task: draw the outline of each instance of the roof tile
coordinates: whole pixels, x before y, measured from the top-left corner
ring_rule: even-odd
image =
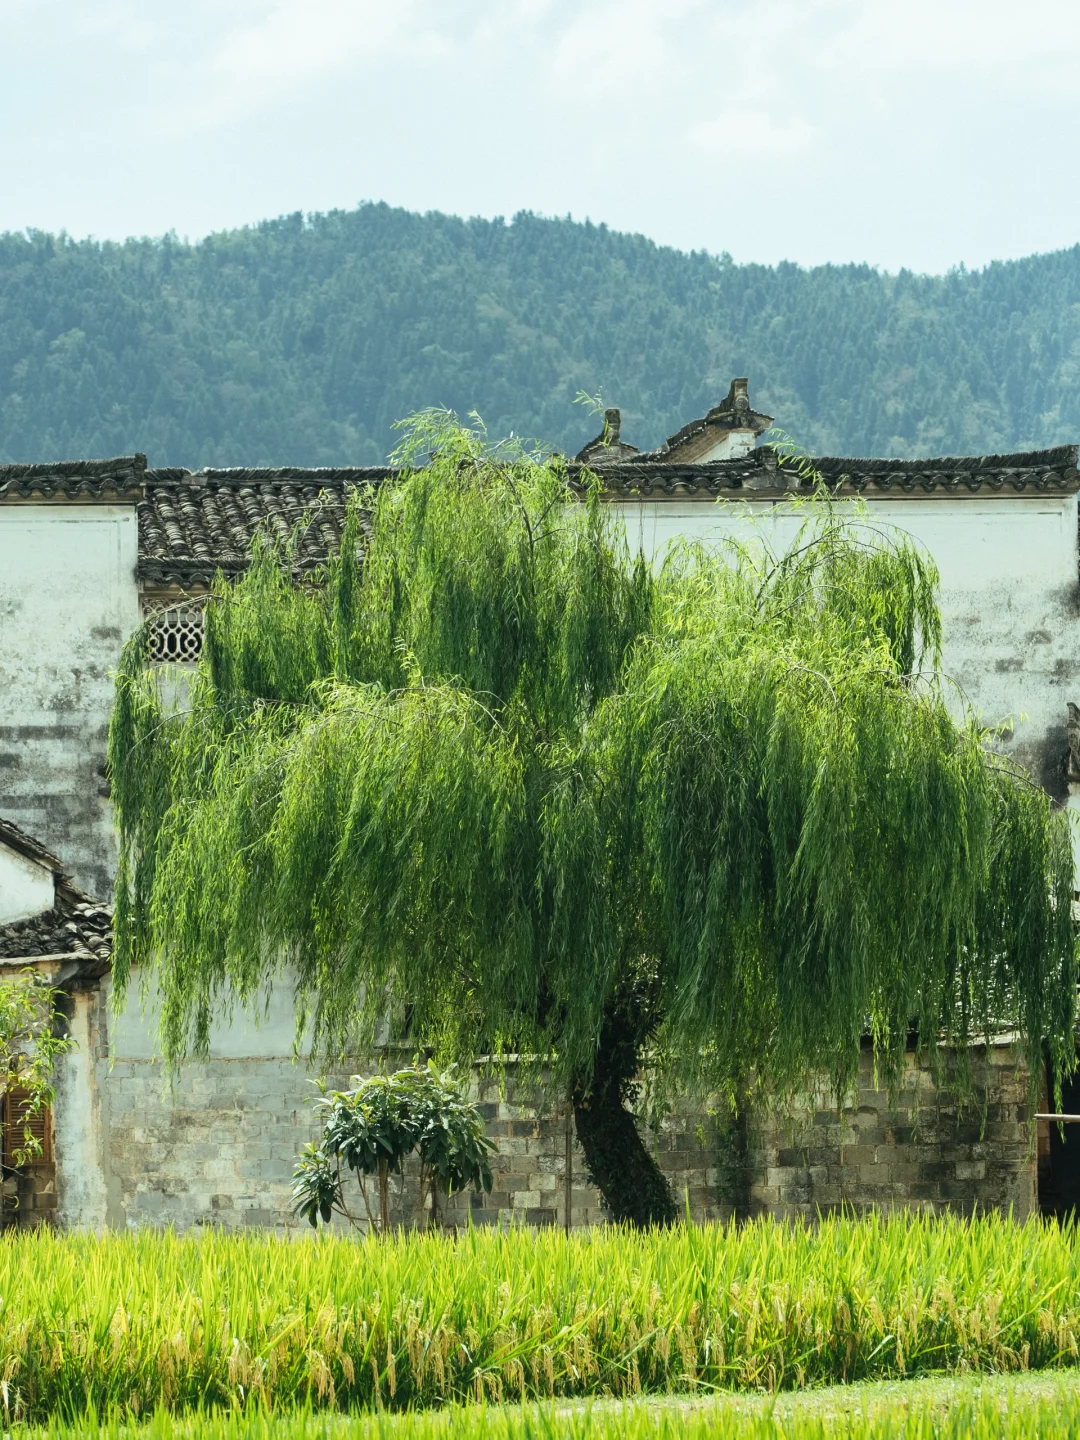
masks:
[[[29,499],[93,500],[112,497],[135,499],[141,498],[147,463],[146,455],[140,453],[132,456],[101,460],[87,460],[26,464],[0,464],[0,499],[16,498]]]

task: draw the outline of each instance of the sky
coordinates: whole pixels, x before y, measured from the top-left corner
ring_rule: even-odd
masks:
[[[593,220],[687,250],[727,251],[739,262],[867,262],[889,270],[941,271],[1070,246],[1080,240],[1080,4],[1073,0],[627,0],[167,0],[0,0],[0,230],[41,229],[104,239],[172,232],[191,239],[280,214],[353,207],[364,199],[461,215],[510,216],[521,210]]]

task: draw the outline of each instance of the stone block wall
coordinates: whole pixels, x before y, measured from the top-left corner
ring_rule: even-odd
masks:
[[[1025,1217],[1036,1205],[1035,1163],[1025,1118],[1026,1076],[1012,1049],[1002,1046],[975,1060],[976,1100],[965,1110],[910,1061],[896,1103],[874,1086],[869,1056],[865,1058],[858,1092],[840,1114],[824,1088],[803,1096],[787,1116],[753,1112],[737,1121],[700,1109],[673,1113],[657,1133],[642,1132],[671,1184],[677,1203],[698,1222],[765,1215],[810,1218],[836,1209],[913,1208],[962,1212],[1004,1209]],[[283,1058],[211,1060],[186,1066],[174,1091],[164,1088],[161,1066],[149,1060],[119,1060],[97,1071],[105,1092],[108,1223],[128,1228],[148,1225],[297,1228],[289,1194],[296,1154],[317,1129],[307,1071]],[[441,1225],[562,1226],[566,1223],[566,1112],[543,1107],[511,1081],[504,1094],[495,1079],[476,1076],[472,1088],[497,1147],[492,1193],[439,1198],[438,1218]],[[581,1148],[571,1139],[570,1220],[574,1228],[602,1223],[606,1217],[600,1196],[588,1180]],[[416,1165],[390,1184],[394,1223],[424,1224]],[[358,1187],[349,1185],[357,1217],[366,1214]],[[344,1086],[348,1077],[338,1074],[329,1083]]]
[[[291,1226],[291,1174],[299,1151],[316,1130],[309,1100],[315,1095],[304,1069],[284,1059],[215,1060],[186,1065],[175,1086],[168,1087],[161,1065],[147,1060],[118,1060],[98,1075],[107,1092],[106,1170],[109,1180],[109,1223],[125,1227],[172,1225],[179,1230],[210,1224],[230,1228]]]
[[[939,1090],[932,1075],[909,1057],[896,1102],[873,1084],[871,1057],[864,1053],[857,1093],[840,1113],[824,1088],[802,1098],[788,1117],[762,1115],[748,1125],[745,1213],[812,1217],[821,1211],[907,1208],[964,1213],[1010,1209],[1021,1219],[1037,1208],[1036,1158],[1026,1114],[1028,1072],[1014,1048],[1001,1044],[973,1058],[974,1098],[962,1108],[948,1084]]]
[[[0,1228],[34,1229],[39,1226],[56,1224],[57,1192],[55,1167],[51,1161],[37,1160],[8,1175],[3,1182],[3,1198],[0,1210]]]

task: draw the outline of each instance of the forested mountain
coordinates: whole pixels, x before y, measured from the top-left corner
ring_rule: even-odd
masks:
[[[575,451],[597,426],[572,400],[584,388],[623,408],[623,438],[651,446],[724,395],[732,374],[748,375],[752,402],[816,453],[912,455],[995,451],[1080,439],[1080,248],[938,277],[883,274],[867,266],[735,265],[729,258],[679,252],[600,226],[521,215],[508,224],[364,205],[356,211],[283,218],[188,245],[171,238],[100,244],[41,234],[0,236],[0,459],[35,460],[146,451],[152,464],[378,463],[393,443],[392,420],[428,404],[479,411],[494,434],[514,430]]]

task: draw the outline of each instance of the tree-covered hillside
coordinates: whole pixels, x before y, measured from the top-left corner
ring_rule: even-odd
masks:
[[[574,451],[596,428],[572,400],[582,388],[623,407],[623,438],[649,446],[720,398],[734,373],[750,376],[752,402],[816,452],[908,455],[985,452],[1080,439],[1080,248],[945,276],[884,275],[866,266],[765,267],[679,252],[593,225],[521,215],[509,224],[367,207],[304,219],[299,214],[187,245],[170,238],[103,245],[41,234],[0,236],[0,459],[35,460],[146,450],[153,464],[378,463],[392,445],[392,420],[428,404],[479,410],[494,433],[515,430]]]

